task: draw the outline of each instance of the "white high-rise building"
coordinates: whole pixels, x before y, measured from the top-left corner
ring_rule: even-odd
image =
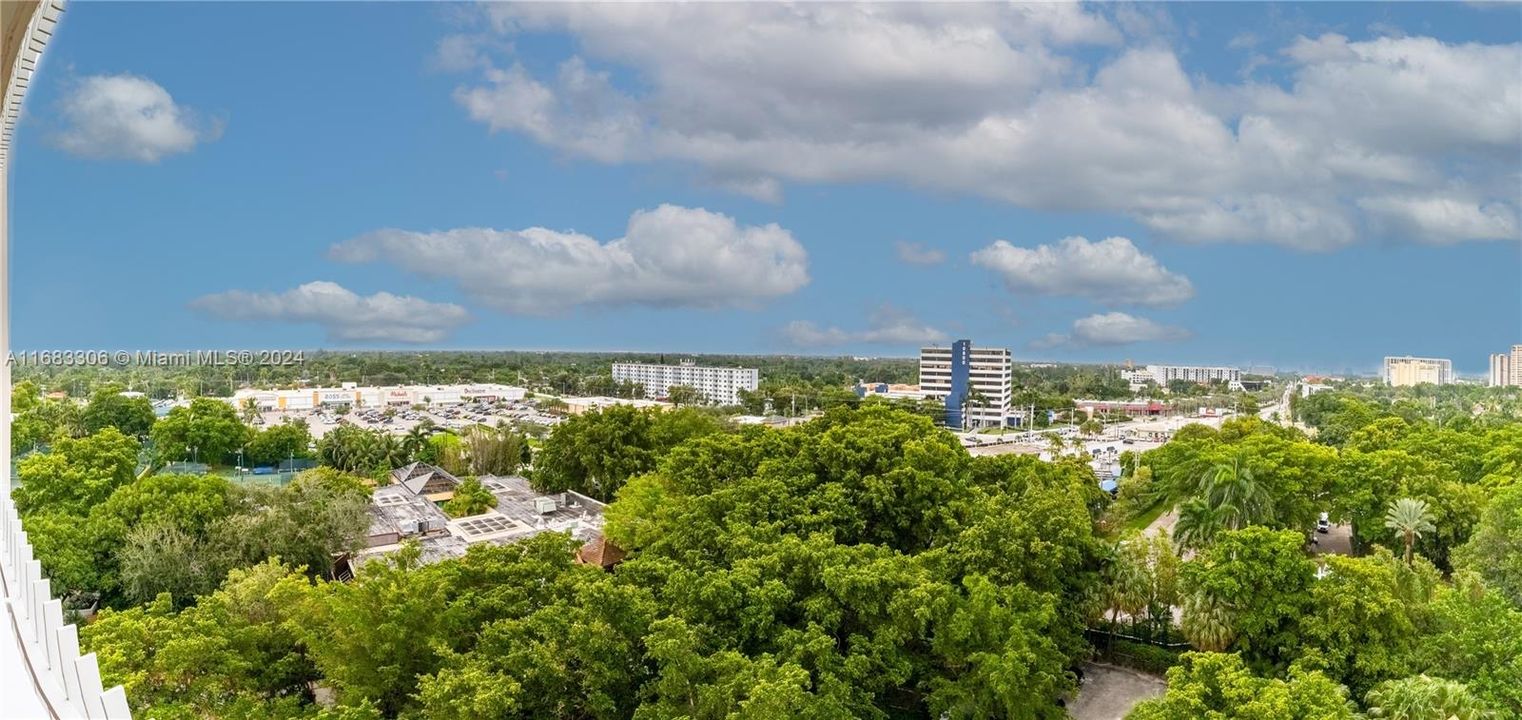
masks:
[[[1514,385],[1512,367],[1512,355],[1501,353],[1497,353],[1489,355],[1489,367],[1488,386],[1495,387]],[[1512,354],[1516,352],[1515,346]]]
[[[710,403],[721,405],[736,405],[740,404],[739,390],[756,391],[759,383],[758,369],[750,368],[706,367],[690,362],[683,362],[677,365],[630,363],[613,363],[612,368],[612,378],[617,381],[638,383],[643,385],[645,396],[650,399],[668,398],[670,388],[674,386],[687,386],[696,390]]]
[[[1448,384],[1452,382],[1452,373],[1451,360],[1436,358],[1421,358],[1408,356],[1392,357],[1384,357],[1383,379],[1389,386],[1412,386],[1422,384]]]
[[[1513,386],[1522,386],[1522,344],[1517,344],[1512,346],[1509,360],[1509,384]]]
[[[1004,426],[1009,421],[1013,391],[1011,352],[1005,348],[974,348],[969,340],[957,340],[949,347],[923,347],[920,356],[920,390],[925,398],[944,401],[947,426],[962,428]]]

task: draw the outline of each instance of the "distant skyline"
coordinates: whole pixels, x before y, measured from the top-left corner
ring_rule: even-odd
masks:
[[[1489,355],[1522,341],[1522,5],[1413,3],[1077,5],[615,4],[194,4],[72,3],[27,99],[14,147],[11,189],[13,344],[19,348],[629,349],[637,352],[913,356],[919,345],[961,338],[1013,349],[1017,361],[1259,365],[1375,375],[1385,355],[1448,357],[1463,376],[1484,375]]]

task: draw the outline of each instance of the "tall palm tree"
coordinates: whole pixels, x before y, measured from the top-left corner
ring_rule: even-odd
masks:
[[[1405,558],[1409,567],[1412,563],[1414,542],[1425,532],[1434,532],[1436,528],[1428,504],[1422,500],[1410,498],[1401,498],[1390,504],[1383,524],[1404,540]]]

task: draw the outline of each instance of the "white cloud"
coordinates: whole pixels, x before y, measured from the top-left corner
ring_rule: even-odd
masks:
[[[1121,34],[1104,18],[1079,5],[613,4],[546,3],[488,6],[501,33],[568,32],[577,39],[578,55],[567,57],[556,74],[541,78],[511,62],[485,70],[455,94],[470,116],[496,131],[521,133],[563,152],[608,163],[679,161],[693,165],[719,185],[780,197],[779,181],[820,182],[898,181],[909,185],[980,195],[1040,210],[1119,212],[1182,241],[1270,242],[1310,250],[1341,247],[1372,235],[1363,198],[1424,195],[1460,184],[1515,212],[1515,159],[1522,146],[1522,45],[1451,44],[1417,36],[1354,41],[1335,35],[1301,39],[1283,51],[1286,82],[1219,85],[1195,77],[1155,38],[1116,53],[1090,74],[1069,44],[1120,42]],[[1476,239],[1457,224],[1455,236],[1412,238],[1442,242]],[[638,83],[615,83],[610,68],[624,69]]]
[[[1518,236],[1518,220],[1516,208],[1500,202],[1483,203],[1470,198],[1449,196],[1394,197],[1361,198],[1358,205],[1373,217],[1375,227],[1397,236],[1414,238],[1434,244],[1449,242],[1457,238],[1486,239],[1509,239]]]
[[[1080,318],[1074,322],[1070,334],[1051,334],[1033,343],[1037,347],[1047,348],[1061,346],[1083,347],[1092,346],[1108,346],[1147,342],[1184,340],[1191,337],[1191,333],[1183,328],[1163,325],[1149,319],[1137,317],[1121,312],[1112,312]]]
[[[908,313],[885,304],[872,314],[866,330],[850,331],[835,327],[822,327],[810,321],[794,321],[782,327],[783,339],[793,346],[811,348],[866,344],[895,345],[921,345],[944,342],[948,338],[947,334],[918,320]]]
[[[333,282],[315,281],[281,293],[234,290],[201,297],[190,303],[193,308],[215,317],[228,320],[316,324],[324,328],[331,340],[351,342],[435,343],[443,340],[457,327],[469,320],[469,313],[460,305],[433,302],[410,296],[400,296],[385,292],[361,296]]]
[[[895,243],[896,254],[900,261],[910,265],[925,266],[937,265],[945,261],[946,256],[943,251],[917,243],[901,241]]]
[[[191,151],[198,143],[216,139],[220,133],[220,125],[203,121],[192,111],[175,103],[169,92],[153,81],[143,77],[125,74],[91,76],[80,79],[60,102],[60,111],[65,127],[53,136],[54,142],[65,151],[78,156],[97,159],[121,159],[153,163],[169,155]]]
[[[792,293],[809,283],[806,252],[788,231],[776,225],[740,226],[729,216],[698,209],[664,205],[632,214],[623,237],[604,243],[586,235],[536,227],[520,230],[466,228],[435,232],[380,230],[332,246],[329,257],[342,262],[385,262],[426,277],[448,279],[487,306],[512,314],[555,314],[578,306],[631,304],[697,308],[752,307],[762,301]]]
[[[1011,292],[1059,296],[1077,296],[1112,305],[1174,305],[1192,297],[1195,291],[1188,279],[1167,269],[1153,257],[1143,253],[1126,237],[1113,237],[1096,242],[1075,236],[1062,239],[1056,244],[1025,248],[1000,240],[972,254],[973,263],[996,271]]]

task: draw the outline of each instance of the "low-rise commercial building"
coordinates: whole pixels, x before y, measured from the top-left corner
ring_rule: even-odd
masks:
[[[1096,414],[1121,414],[1133,417],[1145,417],[1163,415],[1168,407],[1158,400],[1140,400],[1132,401],[1110,400],[1094,400],[1074,399],[1074,404],[1076,409],[1083,412],[1091,418]]]
[[[611,373],[615,381],[642,384],[647,399],[666,399],[671,388],[677,386],[692,387],[710,403],[720,405],[740,405],[739,390],[754,392],[759,386],[759,370],[752,368],[698,366],[690,361],[675,365],[636,363],[613,363]]]
[[[451,519],[439,506],[450,498],[460,481],[440,468],[422,463],[414,463],[392,472],[390,484],[373,490],[370,509],[371,523],[364,548],[339,570],[341,577],[360,569],[364,563],[401,548],[403,542],[414,541],[419,545],[424,563],[462,556],[470,545],[485,542],[504,544],[519,541],[544,532],[566,532],[585,544],[600,540],[605,504],[575,492],[538,493],[520,476],[482,476],[481,483],[494,496],[496,506],[481,514]]]
[[[565,413],[575,415],[621,405],[634,407],[638,409],[648,409],[665,410],[673,407],[670,403],[654,400],[617,398],[601,396],[592,396],[588,397],[571,397],[559,398],[565,405]]]

